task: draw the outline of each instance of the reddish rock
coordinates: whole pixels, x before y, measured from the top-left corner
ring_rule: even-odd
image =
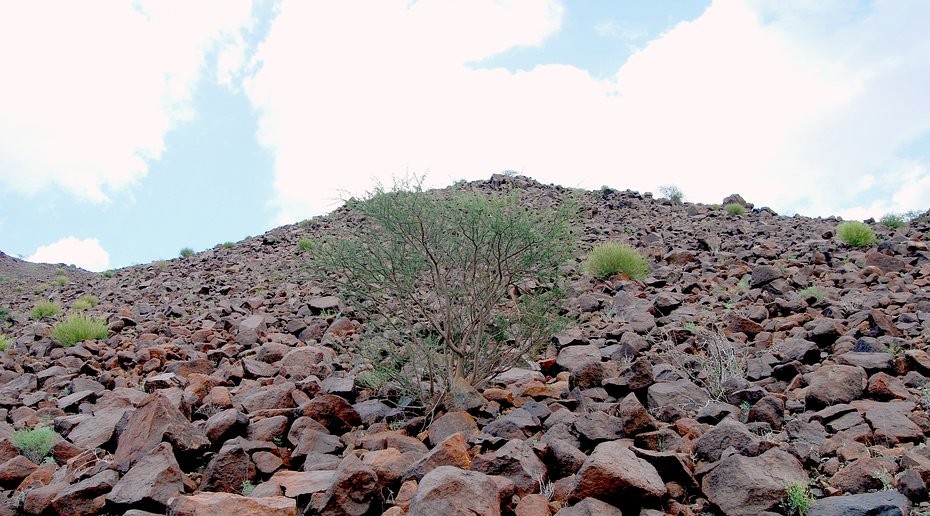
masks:
[[[253,480],[256,475],[256,468],[249,455],[243,448],[240,440],[236,439],[225,443],[213,458],[204,470],[199,490],[235,493],[240,491],[243,482]]]
[[[490,475],[497,475],[505,477],[513,481],[515,485],[516,495],[523,496],[539,492],[541,482],[546,480],[546,468],[533,451],[524,441],[516,439],[507,442],[504,446],[494,451],[479,455],[473,459],[471,469]]]
[[[861,368],[856,366],[842,365],[826,365],[804,376],[808,384],[805,398],[808,408],[817,409],[836,404],[849,402],[861,396],[866,386],[866,372]]]
[[[409,508],[408,516],[473,516],[477,515],[488,516],[501,516],[501,502],[498,484],[490,477],[480,472],[468,471],[450,466],[441,466],[434,469],[424,476],[420,482]]]
[[[177,453],[195,453],[209,446],[210,442],[202,432],[191,424],[189,420],[163,396],[157,393],[150,396],[145,403],[129,416],[128,422],[119,437],[114,459],[115,464],[120,471],[127,471],[140,458],[149,452],[164,440],[171,443]]]
[[[174,498],[169,502],[167,516],[215,516],[224,515],[247,516],[297,516],[296,499],[279,496],[254,498],[228,493],[203,492],[190,496],[180,496]]]
[[[429,428],[429,442],[434,446],[441,442],[451,435],[457,433],[462,433],[466,440],[471,438],[479,433],[478,427],[473,417],[465,411],[456,411],[447,413],[434,420]]]
[[[471,469],[471,459],[468,452],[468,447],[461,433],[456,433],[447,438],[411,466],[404,474],[404,480],[421,480],[427,473],[440,466],[453,466],[464,469]]]
[[[642,432],[652,431],[657,429],[657,423],[633,393],[629,393],[618,405],[617,410],[617,415],[620,421],[621,427],[624,435],[629,436],[634,436]]]
[[[182,493],[184,485],[180,468],[174,456],[171,446],[167,443],[162,443],[138,461],[115,485],[107,497],[107,500],[117,505],[124,506],[136,504],[143,504],[148,507],[165,507],[170,499]]]
[[[362,462],[356,457],[350,454],[344,458],[337,469],[332,483],[323,496],[319,505],[321,514],[327,516],[362,516],[368,514],[370,510],[380,502],[380,492],[378,488],[378,477],[374,470]]]
[[[646,461],[637,457],[628,446],[618,441],[602,443],[595,448],[576,475],[572,488],[569,500],[577,502],[590,496],[620,506],[632,506],[655,503],[667,493],[665,484],[654,467]]]
[[[807,483],[809,478],[795,457],[779,449],[772,449],[756,457],[748,457],[740,455],[732,455],[722,460],[711,472],[704,476],[701,487],[706,497],[725,514],[751,516],[775,509],[785,495],[785,486],[794,483]]]
[[[119,474],[115,471],[107,469],[91,477],[71,485],[61,491],[51,500],[51,506],[58,514],[66,516],[76,516],[95,513],[101,510],[105,504],[105,494],[110,491],[119,479]]]
[[[876,441],[892,447],[900,442],[919,441],[923,439],[924,433],[919,426],[907,417],[915,408],[913,402],[889,402],[887,403],[876,403],[867,409],[865,413],[865,418],[869,423],[873,430]]]
[[[20,455],[12,458],[0,465],[0,485],[7,486],[13,486],[17,485],[24,479],[34,472],[37,468],[36,464],[25,457]]]
[[[343,434],[361,423],[360,416],[346,400],[336,395],[330,394],[320,394],[304,405],[300,409],[302,415],[310,417],[319,422],[334,434]]]

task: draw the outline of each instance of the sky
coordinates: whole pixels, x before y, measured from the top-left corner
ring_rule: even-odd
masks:
[[[656,193],[661,185],[677,185],[691,202],[717,203],[731,192],[781,213],[859,219],[930,207],[930,13],[924,0],[867,1],[689,0],[592,2],[588,0],[317,0],[153,0],[78,2],[36,0],[0,3],[0,209],[0,251],[34,261],[73,264],[96,271],[176,257],[184,246],[198,251],[331,211],[344,199],[398,176],[425,174],[430,187],[512,170],[546,183],[593,189],[603,186]]]

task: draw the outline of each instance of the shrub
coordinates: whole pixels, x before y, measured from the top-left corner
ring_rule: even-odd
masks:
[[[907,225],[907,221],[900,215],[891,213],[885,215],[880,219],[880,223],[885,226],[889,228],[895,229],[899,229]]]
[[[713,331],[703,331],[696,334],[693,346],[695,350],[694,354],[683,351],[672,342],[667,342],[662,353],[675,366],[687,374],[692,381],[701,386],[713,398],[719,400],[725,400],[727,396],[727,386],[730,381],[745,378],[745,354],[731,341],[721,334]]]
[[[494,197],[468,192],[440,196],[424,193],[418,183],[398,182],[390,191],[379,186],[363,200],[351,200],[347,206],[363,214],[369,223],[356,229],[352,237],[321,246],[310,263],[331,272],[336,270],[346,273],[347,282],[342,288],[357,307],[368,316],[372,333],[377,333],[375,365],[382,373],[425,402],[436,401],[462,380],[475,387],[538,352],[557,329],[560,268],[570,256],[570,209],[565,206],[535,210],[528,209],[516,195]],[[516,296],[515,289],[525,284],[534,285]]]
[[[31,313],[31,314],[34,319],[41,319],[53,316],[59,313],[61,309],[58,305],[52,302],[40,302],[35,305]]]
[[[186,258],[192,256],[194,253],[193,249],[189,247],[183,247],[179,252],[179,256],[182,258]]]
[[[252,495],[255,489],[254,484],[250,480],[246,480],[241,483],[241,494],[248,497]]]
[[[818,302],[822,300],[826,295],[826,294],[823,290],[816,286],[810,286],[799,291],[799,293],[803,298],[807,298],[811,297],[815,298]]]
[[[57,323],[53,326],[52,333],[53,339],[64,346],[71,346],[84,340],[93,339],[104,339],[109,335],[109,331],[106,322],[100,319],[95,319],[82,315],[71,315],[64,320]]]
[[[102,271],[101,275],[106,278],[112,278],[114,274],[114,271],[112,270],[107,270],[103,272]]]
[[[584,270],[590,275],[600,278],[605,278],[622,273],[633,279],[643,279],[648,275],[649,271],[648,261],[629,245],[618,242],[609,242],[595,247],[588,255],[583,265]]]
[[[57,434],[52,428],[46,427],[41,427],[33,429],[15,431],[12,436],[12,442],[15,447],[18,448],[21,454],[36,464],[41,464],[49,452],[56,441]]]
[[[302,251],[307,251],[313,248],[313,241],[308,238],[301,238],[298,243],[298,248]]]
[[[781,504],[785,514],[789,516],[793,515],[804,516],[814,500],[812,493],[808,484],[801,482],[786,484],[785,491],[786,495]]]
[[[870,226],[862,222],[854,221],[848,221],[840,224],[837,228],[837,236],[846,244],[856,247],[865,247],[873,244],[877,241],[875,235]]]
[[[222,243],[222,247],[226,249],[230,249],[234,247],[234,243],[229,241]]]
[[[747,212],[746,208],[742,205],[738,203],[730,203],[723,206],[724,211],[728,213],[728,214],[740,216],[745,214]]]
[[[665,185],[659,187],[659,191],[665,198],[669,199],[672,203],[677,204],[681,204],[684,198],[683,192],[675,185]]]
[[[0,352],[6,351],[12,344],[12,343],[11,339],[7,336],[3,334],[0,334]]]
[[[56,286],[61,287],[65,286],[69,284],[69,280],[67,276],[59,275],[54,278],[52,283]]]
[[[98,302],[96,297],[88,294],[81,297],[75,301],[72,305],[72,309],[78,311],[83,311],[91,308],[95,306]]]

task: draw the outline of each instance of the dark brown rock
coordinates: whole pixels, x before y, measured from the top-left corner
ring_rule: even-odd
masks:
[[[667,493],[663,480],[653,466],[644,460],[639,458],[625,445],[618,441],[602,443],[595,448],[576,475],[570,495],[570,501],[580,501],[588,497],[593,497],[620,506],[634,506],[656,502]]]
[[[345,399],[333,394],[320,394],[302,406],[300,410],[302,415],[310,417],[319,422],[331,432],[337,434],[341,434],[350,430],[361,423],[361,418],[355,410]]]
[[[146,507],[163,509],[171,498],[181,494],[184,487],[181,470],[175,458],[171,446],[167,443],[162,443],[149,453],[141,458],[113,487],[112,491],[106,496],[108,501],[119,506],[125,506],[140,504]]]
[[[546,468],[533,451],[523,440],[515,439],[507,442],[504,446],[497,450],[479,455],[473,459],[471,469],[490,475],[497,475],[505,477],[513,481],[517,495],[522,496],[539,492],[540,482],[544,482],[546,478]]]
[[[422,478],[409,508],[408,516],[473,516],[477,515],[488,516],[501,516],[501,503],[498,485],[491,477],[480,472],[468,471],[449,466],[441,466],[434,469]]]
[[[195,453],[209,446],[210,442],[202,432],[192,425],[188,419],[163,396],[157,393],[150,396],[145,403],[131,414],[125,427],[119,436],[117,449],[114,454],[114,461],[119,471],[127,471],[140,458],[149,452],[164,440],[172,444],[177,453]]]
[[[706,497],[726,515],[756,515],[775,509],[785,495],[785,486],[794,483],[808,483],[808,477],[795,457],[779,449],[772,449],[756,457],[748,457],[741,455],[732,455],[724,459],[709,473],[702,479],[702,489]]]

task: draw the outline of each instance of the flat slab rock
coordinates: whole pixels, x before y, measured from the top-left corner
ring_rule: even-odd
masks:
[[[224,515],[247,516],[297,516],[296,500],[288,497],[278,496],[253,498],[229,493],[202,492],[191,496],[181,496],[173,498],[168,502],[167,516],[215,516]]]

